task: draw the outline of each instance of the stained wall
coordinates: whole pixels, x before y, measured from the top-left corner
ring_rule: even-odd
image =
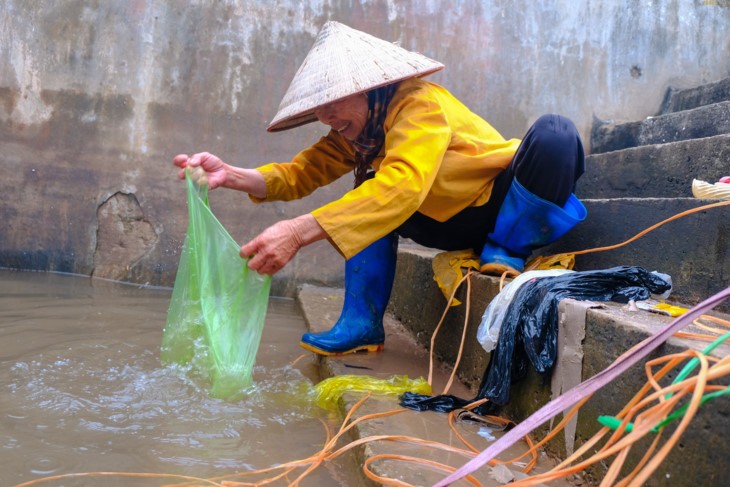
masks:
[[[726,0],[606,1],[557,0],[553,2],[396,0],[349,1],[239,0],[169,2],[160,0],[91,1],[67,0],[57,2],[4,0],[0,4],[0,182],[2,230],[0,234],[0,267],[63,271],[151,284],[172,285],[187,223],[184,187],[176,178],[170,159],[176,154],[209,150],[231,163],[247,167],[288,159],[324,132],[318,123],[274,135],[264,131],[296,70],[325,20],[337,20],[441,61],[448,67],[430,79],[444,85],[508,137],[520,137],[533,120],[545,112],[559,112],[573,118],[587,142],[594,119],[639,119],[656,113],[668,87],[686,88],[730,75],[730,5]],[[299,215],[342,195],[352,185],[348,176],[296,203],[252,204],[245,195],[219,189],[210,194],[213,210],[239,244],[245,242],[274,221]],[[301,281],[331,284],[341,281],[343,260],[325,241],[305,249],[274,281],[274,294],[290,295]]]

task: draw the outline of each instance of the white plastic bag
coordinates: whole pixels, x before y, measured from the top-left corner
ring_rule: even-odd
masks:
[[[482,346],[487,352],[491,352],[496,346],[501,326],[508,307],[517,291],[524,283],[534,279],[556,276],[575,271],[564,269],[555,269],[551,270],[541,270],[529,271],[521,274],[505,286],[502,290],[490,303],[484,313],[477,332],[477,339]]]

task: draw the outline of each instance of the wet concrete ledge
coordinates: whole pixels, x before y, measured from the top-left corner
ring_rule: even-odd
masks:
[[[346,359],[322,359],[322,377],[354,372],[348,365],[365,364],[373,369],[359,372],[385,377],[393,374],[426,375],[428,366],[427,351],[435,328],[444,313],[446,301],[434,281],[431,264],[435,252],[426,249],[401,245],[395,283],[386,323],[386,350],[379,354],[360,355]],[[704,404],[680,440],[646,485],[694,486],[699,485],[730,485],[730,464],[726,461],[729,453],[725,437],[730,428],[730,406],[726,400],[721,399]],[[469,316],[465,319],[466,305],[449,309],[434,346],[440,375],[433,385],[436,393],[441,391],[446,372],[452,367],[457,354],[465,320],[469,329],[457,375],[463,384],[449,393],[466,398],[473,398],[489,358],[476,340],[476,332],[484,310],[499,288],[498,279],[479,275],[472,279]],[[624,352],[669,322],[671,318],[640,311],[629,311],[626,306],[613,303],[602,303],[602,308],[586,310],[581,379],[587,379],[604,369]],[[576,448],[599,430],[598,415],[617,414],[646,382],[643,364],[639,364],[595,394],[579,412],[574,442]],[[341,290],[304,286],[299,293],[299,302],[311,329],[328,329],[338,318],[342,298]],[[548,402],[551,396],[550,381],[531,371],[527,378],[512,387],[510,403],[500,413],[519,422]],[[672,338],[652,354],[653,358],[693,348],[701,350],[707,343]],[[448,439],[449,431],[438,432],[435,425],[443,422],[440,413],[418,413],[420,429]],[[561,433],[547,445],[547,454],[560,458],[566,454],[566,437]],[[598,485],[609,463],[601,463],[588,470],[583,478],[587,483]],[[635,465],[650,443],[646,440],[633,448],[626,465]],[[380,427],[370,425],[364,434],[391,434],[391,427],[384,423]],[[717,349],[714,355],[720,357],[730,354],[730,347],[726,345]],[[376,454],[378,446],[369,446],[362,451],[365,456]],[[543,425],[536,435],[539,439],[547,433],[549,425]],[[466,303],[466,286],[456,296]],[[402,480],[428,485],[425,481],[409,477]],[[432,425],[423,419],[434,416]],[[455,459],[456,466],[465,462],[461,459]],[[677,369],[669,377],[676,376]]]
[[[388,312],[385,317],[386,349],[380,353],[358,354],[332,358],[314,357],[319,366],[320,379],[348,374],[363,375],[384,379],[397,375],[406,375],[412,379],[429,377],[429,358],[426,348],[418,344],[410,332]],[[361,422],[350,431],[349,441],[380,435],[400,435],[438,442],[462,449],[466,448],[455,435],[448,424],[448,416],[442,413],[405,410],[395,415]],[[338,319],[343,300],[343,289],[304,285],[299,290],[297,299],[309,328],[313,331],[323,331],[331,327]],[[406,455],[458,467],[469,459],[460,455],[415,444],[389,441],[374,441],[355,449],[357,465],[348,464],[344,467],[360,472],[365,461],[379,455]],[[447,475],[416,464],[389,460],[380,460],[369,465],[374,474],[420,486],[432,485]],[[400,409],[397,395],[373,395],[357,410],[354,417]],[[472,445],[481,450],[489,445],[490,440],[479,435],[479,425],[462,423],[457,429]],[[434,366],[432,386],[435,393],[443,392],[449,380],[450,369],[437,362]],[[362,398],[363,394],[345,394],[339,404],[340,415],[344,418],[347,412]],[[473,392],[456,378],[448,392],[464,398],[473,396]],[[557,459],[544,453],[539,456],[535,472],[543,472],[557,463]],[[492,477],[490,468],[485,468],[474,475],[485,487],[499,485]],[[507,452],[513,458],[524,452],[527,447],[521,442]],[[366,478],[363,473],[364,485],[381,485]],[[561,480],[553,485],[560,487],[573,485]],[[516,477],[520,475],[519,468],[514,466],[509,467]]]

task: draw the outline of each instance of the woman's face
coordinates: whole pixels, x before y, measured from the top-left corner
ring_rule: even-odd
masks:
[[[359,93],[329,104],[323,106],[315,110],[315,115],[319,121],[329,126],[334,130],[340,133],[346,138],[351,141],[355,140],[361,133],[366,123],[368,114],[368,102],[367,95],[363,93]]]

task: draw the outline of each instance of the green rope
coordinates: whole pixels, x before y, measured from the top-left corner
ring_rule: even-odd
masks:
[[[667,424],[682,417],[688,408],[689,404],[686,404],[679,409],[657,424],[651,431],[656,433]],[[700,363],[699,359],[695,357],[686,364],[672,383],[673,385],[685,379]],[[602,425],[615,430],[620,427],[622,420],[612,416],[598,416],[598,422]],[[703,356],[711,353],[720,345],[730,338],[730,332],[728,332],[718,338],[705,348],[702,352]],[[726,389],[706,394],[700,399],[700,406],[712,399],[730,394],[730,385]],[[626,423],[625,432],[631,432],[633,429],[633,423]],[[666,397],[668,399],[672,397],[673,393],[669,393]]]

